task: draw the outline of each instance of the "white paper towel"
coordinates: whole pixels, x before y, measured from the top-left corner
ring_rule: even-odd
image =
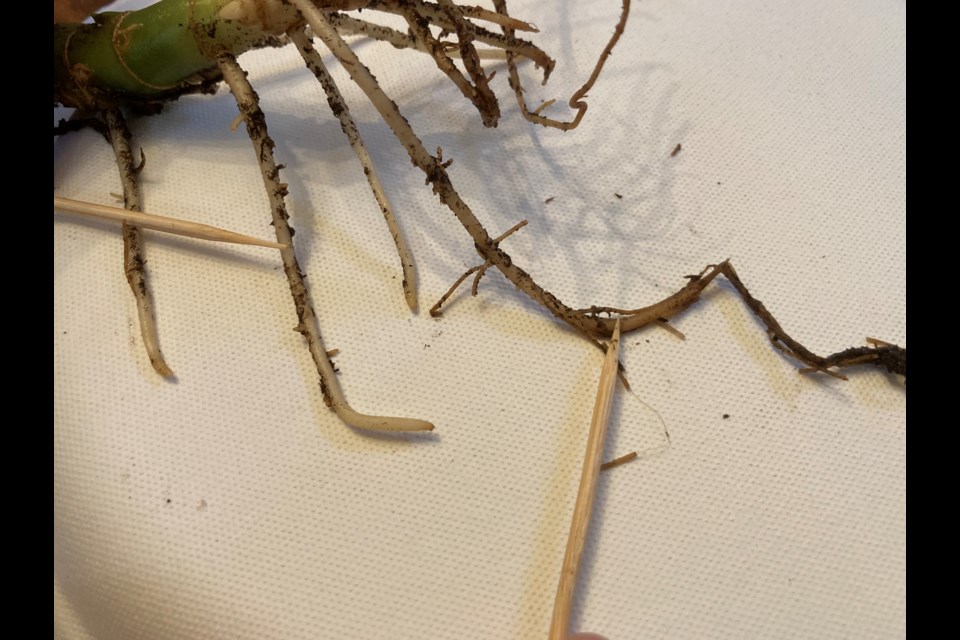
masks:
[[[284,171],[299,256],[348,399],[360,411],[421,417],[437,424],[432,436],[372,437],[349,430],[324,406],[278,260],[271,250],[216,245],[147,232],[147,254],[163,348],[178,382],[159,380],[144,355],[116,227],[54,216],[54,636],[75,638],[542,638],[548,627],[602,355],[491,271],[474,299],[463,288],[436,321],[425,312],[462,271],[479,261],[467,234],[438,202],[375,111],[339,68],[333,67],[414,250],[420,270],[421,313],[411,316],[403,301],[397,257],[367,184],[315,81],[291,48],[242,56],[261,98]],[[654,0],[635,4],[625,35],[588,100],[590,108],[581,128],[567,133],[530,126],[519,115],[502,65],[492,64],[504,114],[497,129],[483,129],[476,112],[426,56],[367,41],[354,44],[429,148],[442,146],[455,186],[494,235],[526,217],[531,223],[503,245],[542,285],[572,305],[642,306],[666,296],[706,264],[730,257],[745,282],[794,337],[821,354],[861,343],[867,335],[906,344],[905,2],[730,2]],[[635,393],[619,391],[606,457],[661,446],[668,427],[672,444],[603,476],[574,611],[574,628],[626,638],[892,638],[905,636],[906,390],[888,374],[858,370],[848,382],[802,374],[767,343],[763,329],[724,282],[673,322],[687,340],[657,329],[628,335],[622,351]],[[131,123],[148,161],[142,177],[145,211],[187,218],[266,238],[273,232],[257,167],[228,91],[183,99],[159,115]],[[529,64],[522,69],[530,102],[567,97],[585,80],[617,19],[618,2],[510,2],[511,13],[541,27],[533,39],[558,61],[545,88]],[[106,204],[120,188],[111,152],[96,133],[66,136],[54,144],[55,194]]]

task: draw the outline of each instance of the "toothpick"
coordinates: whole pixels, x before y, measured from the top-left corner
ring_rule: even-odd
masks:
[[[549,636],[549,640],[567,640],[569,620],[580,563],[595,499],[597,483],[617,375],[620,332],[620,320],[618,319],[604,359],[584,460],[581,477],[555,601]]]
[[[54,196],[54,209],[66,213],[128,223],[140,227],[178,235],[213,241],[276,248],[286,248],[286,245],[260,239],[204,224],[91,203]]]

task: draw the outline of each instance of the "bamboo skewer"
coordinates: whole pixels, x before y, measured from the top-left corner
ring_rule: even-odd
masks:
[[[549,640],[567,640],[569,620],[579,568],[596,494],[596,489],[617,376],[620,333],[620,322],[618,318],[603,362],[580,481],[553,611],[549,636]]]
[[[54,209],[66,213],[128,223],[140,227],[183,236],[219,242],[277,248],[285,248],[285,245],[241,234],[209,225],[102,205],[54,196]]]

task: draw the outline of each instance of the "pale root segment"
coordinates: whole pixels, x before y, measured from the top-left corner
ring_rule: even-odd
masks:
[[[288,187],[279,180],[279,170],[273,154],[274,141],[268,135],[265,119],[256,93],[233,55],[223,52],[216,59],[224,79],[234,96],[252,142],[271,207],[272,221],[278,242],[287,246],[280,253],[299,321],[295,329],[304,337],[319,374],[321,387],[325,400],[343,422],[358,429],[381,431],[428,431],[434,429],[432,424],[422,420],[397,417],[374,416],[359,413],[350,407],[343,394],[319,330],[318,321],[294,251],[292,230],[289,225],[284,197]]]
[[[330,13],[327,18],[341,34],[354,35],[361,35],[390,44],[397,49],[411,49],[427,53],[426,49],[420,45],[413,36],[385,26],[361,20],[339,13]],[[504,60],[506,56],[505,52],[498,49],[484,49],[476,51],[480,59],[491,59]],[[450,49],[447,53],[453,57],[459,57],[459,50]]]
[[[604,358],[585,452],[580,481],[556,594],[549,635],[549,640],[567,640],[569,621],[579,569],[595,500],[598,480],[602,465],[602,457],[616,383],[621,325],[619,319],[616,324]]]
[[[153,306],[153,298],[146,273],[142,234],[139,228],[130,224],[122,223],[122,232],[124,251],[123,259],[125,276],[135,298],[142,341],[152,367],[157,373],[165,378],[173,378],[175,374],[167,364],[160,348],[158,332]],[[139,166],[135,165],[131,148],[131,133],[119,108],[108,108],[103,112],[119,171],[123,190],[124,208],[131,211],[141,212],[141,200],[138,176],[143,167],[142,160]]]
[[[323,88],[330,106],[360,163],[366,176],[371,190],[381,211],[398,253],[403,274],[402,287],[407,304],[412,311],[416,312],[418,305],[416,268],[411,251],[401,228],[396,219],[391,205],[353,118],[350,113],[348,106],[334,80],[306,35],[301,29],[290,30],[288,35],[302,56],[307,67],[315,76]]]

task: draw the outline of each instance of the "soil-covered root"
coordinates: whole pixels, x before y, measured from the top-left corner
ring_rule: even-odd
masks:
[[[138,227],[124,223],[122,229],[124,252],[124,270],[126,278],[135,298],[142,340],[150,362],[156,372],[166,378],[174,378],[174,372],[167,364],[159,346],[158,330],[154,313],[152,298],[145,267],[142,232]],[[117,107],[104,110],[103,115],[120,174],[125,210],[142,211],[138,176],[143,167],[143,156],[141,151],[141,163],[135,166],[131,146],[131,133],[122,114]]]
[[[298,318],[296,329],[305,339],[320,378],[321,389],[326,402],[345,423],[358,429],[382,431],[428,431],[434,429],[431,423],[417,419],[368,415],[357,412],[347,403],[320,333],[318,320],[294,250],[292,230],[288,222],[288,215],[284,198],[288,187],[279,180],[280,167],[276,163],[273,151],[274,143],[268,134],[265,118],[257,95],[234,56],[223,52],[216,60],[225,81],[233,94],[243,118],[256,155],[269,201],[273,224],[278,242],[288,247],[279,250]]]
[[[355,122],[350,113],[349,108],[334,80],[307,36],[302,30],[291,30],[288,35],[301,54],[307,67],[315,76],[324,90],[331,110],[340,122],[341,128],[360,163],[367,178],[368,183],[381,211],[397,250],[403,275],[402,286],[406,301],[410,309],[416,313],[418,305],[416,265],[404,234],[397,221],[390,203],[371,158],[367,151]]]

